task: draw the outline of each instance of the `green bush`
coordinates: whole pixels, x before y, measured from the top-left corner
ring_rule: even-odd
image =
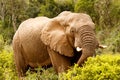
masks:
[[[120,12],[120,0],[95,0],[95,5],[94,9],[95,7],[95,12],[98,13],[99,19],[98,18],[99,21],[97,25],[99,25],[99,28],[103,29],[102,30],[107,28],[111,28],[117,25],[119,25],[120,19],[120,14],[119,16]]]
[[[0,35],[0,52],[4,47],[4,40],[2,35]]]
[[[114,29],[110,32],[112,33],[109,33],[109,37],[106,39],[105,40],[106,45],[108,45],[108,48],[105,50],[110,51],[111,51],[115,53],[118,52],[120,52],[120,27]]]
[[[95,10],[94,5],[96,0],[77,0],[77,1],[75,5],[74,10],[75,12],[86,13],[90,15],[95,23],[99,22],[98,21],[98,17],[99,19],[97,12]]]
[[[97,36],[102,44],[104,44],[108,46],[106,49],[102,50],[104,52],[114,52],[112,53],[120,52],[120,26],[116,27],[111,28],[113,29],[108,29],[101,31],[98,32]]]
[[[70,70],[69,69],[67,73],[62,73],[59,78],[61,79],[59,80],[120,80],[120,54],[114,54],[116,55],[110,54],[105,54],[103,55],[97,56],[94,58],[88,58],[87,62],[84,62],[86,63],[82,66],[84,67],[78,67],[78,65],[76,65],[72,68]]]
[[[55,72],[53,68],[44,69],[42,68],[38,68],[34,69],[37,71],[31,71],[31,69],[30,69],[25,73],[27,74],[25,78],[24,76],[24,80],[120,80],[120,54],[112,54],[108,53],[108,54],[97,55],[96,57],[92,57],[88,58],[88,59],[85,63],[84,65],[83,63],[83,67],[78,67],[78,65],[74,64],[76,65],[70,68],[72,69],[69,69],[67,73],[62,73],[58,75]],[[18,80],[18,79],[14,63],[13,58],[13,52],[10,46],[4,46],[4,48],[0,53],[0,80]]]
[[[15,67],[13,59],[13,53],[11,49],[9,49],[11,48],[7,46],[3,47],[6,49],[3,49],[0,53],[0,80],[17,80],[17,78],[16,74]]]
[[[12,47],[7,45],[4,45],[4,46],[0,53],[0,80],[18,80],[18,78],[14,62],[13,54]],[[30,69],[26,72],[27,76],[22,79],[26,80],[57,80],[58,78],[57,74],[55,73],[53,68],[49,68],[46,70],[42,68],[38,68],[34,69],[38,72],[35,72],[29,71],[32,69]]]
[[[55,72],[53,68],[49,68],[46,70],[40,67],[41,68],[38,68],[34,69],[38,72],[31,72],[30,69],[28,70],[26,74],[28,75],[23,79],[28,80],[58,80],[58,76]]]

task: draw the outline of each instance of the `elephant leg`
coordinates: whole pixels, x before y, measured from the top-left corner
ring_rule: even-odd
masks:
[[[52,64],[56,72],[59,73],[66,71],[68,68],[69,70],[69,68],[71,65],[69,57],[68,57],[61,55],[58,53],[48,48],[48,53],[49,53]]]
[[[26,68],[25,70],[26,66],[25,68],[25,63],[21,54],[18,55],[20,56],[15,56],[15,61],[16,67],[18,74],[19,77],[21,77],[25,76]]]
[[[25,75],[26,69],[24,58],[22,54],[22,46],[20,44],[19,45],[17,41],[14,41],[13,46],[14,51],[14,55],[15,63],[18,74],[19,77],[23,77]]]

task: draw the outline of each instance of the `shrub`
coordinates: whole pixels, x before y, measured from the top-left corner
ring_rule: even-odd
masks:
[[[4,40],[2,35],[0,35],[0,52],[4,47]]]
[[[106,40],[105,38],[105,42],[108,46],[109,47],[105,50],[110,51],[111,51],[115,53],[118,52],[120,52],[120,26],[117,26],[119,27],[114,29],[110,32],[112,33],[109,33],[109,36]]]
[[[4,48],[1,50],[0,55],[0,80],[18,80],[18,78],[14,62],[13,54],[12,47],[7,45],[4,45]],[[35,70],[38,72],[34,72],[30,71],[30,69],[26,72],[27,76],[23,78],[25,79],[23,80],[57,80],[58,78],[57,74],[55,73],[53,68],[49,68],[46,70],[42,68],[36,68]]]
[[[120,80],[120,54],[114,54],[116,55],[108,54],[107,55],[105,54],[103,55],[97,56],[94,58],[88,58],[87,62],[84,62],[86,63],[82,66],[84,67],[78,67],[78,65],[76,65],[72,68],[70,70],[69,69],[67,73],[62,73],[59,78],[61,79],[59,80]]]
[[[116,27],[115,27],[110,30],[109,29],[102,31],[98,31],[100,32],[96,35],[98,36],[101,43],[106,45],[109,46],[105,49],[101,51],[106,52],[114,52],[112,53],[120,52],[120,26]]]
[[[81,12],[79,13],[83,12],[81,13],[86,13],[90,15],[95,23],[99,22],[98,21],[98,17],[99,19],[97,12],[95,10],[94,5],[96,0],[77,0],[75,5],[74,10],[76,12]]]
[[[92,57],[88,58],[88,59],[85,63],[84,65],[83,63],[83,67],[78,67],[78,65],[74,64],[76,65],[70,68],[72,69],[69,69],[67,73],[62,73],[58,75],[55,72],[53,68],[50,68],[46,69],[46,70],[40,67],[41,68],[37,68],[34,70],[36,70],[35,72],[30,69],[26,72],[27,76],[23,78],[25,79],[23,80],[120,80],[120,54],[103,54],[101,55],[97,55],[96,57]],[[0,53],[0,80],[18,80],[17,74],[16,72],[14,63],[13,58],[13,53],[10,46],[5,46],[3,50]]]
[[[26,74],[28,75],[23,79],[28,80],[58,80],[58,76],[55,72],[53,68],[49,68],[46,70],[40,67],[41,68],[38,68],[34,69],[38,72],[31,72],[30,69],[28,70]]]
[[[11,47],[5,46],[6,49],[3,49],[0,53],[0,80],[17,80],[17,78],[14,64],[13,58],[13,54],[11,50],[12,49],[7,49]]]

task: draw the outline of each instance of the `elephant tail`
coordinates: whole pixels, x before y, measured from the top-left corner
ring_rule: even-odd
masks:
[[[25,63],[22,51],[22,47],[19,36],[18,32],[16,32],[13,38],[13,43],[12,41],[14,55],[14,59],[17,72],[18,72],[18,76],[20,77],[24,76],[25,70]]]

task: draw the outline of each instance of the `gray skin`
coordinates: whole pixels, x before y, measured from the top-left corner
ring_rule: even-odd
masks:
[[[82,65],[87,58],[91,56],[95,53],[95,50],[98,46],[99,45],[95,36],[94,27],[95,29],[94,24],[92,21],[92,20],[89,15],[81,13],[74,13],[67,11],[63,11],[65,12],[60,13],[57,17],[50,19],[46,17],[42,17],[32,18],[22,22],[15,34],[13,38],[13,44],[14,56],[15,62],[19,77],[24,76],[26,71],[28,67],[29,66],[33,68],[35,67],[42,66],[52,65],[56,71],[57,72],[59,73],[67,70],[73,63],[77,63],[78,65]],[[82,48],[82,55],[81,52],[77,52],[76,49],[77,47]]]

